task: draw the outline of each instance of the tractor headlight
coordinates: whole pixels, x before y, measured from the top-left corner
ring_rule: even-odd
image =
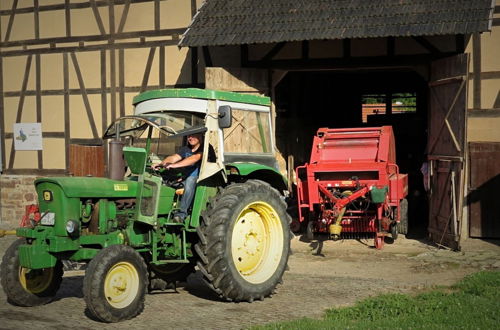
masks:
[[[73,220],[68,220],[66,224],[66,231],[71,235],[76,235],[78,232],[79,227],[79,223],[77,221]]]

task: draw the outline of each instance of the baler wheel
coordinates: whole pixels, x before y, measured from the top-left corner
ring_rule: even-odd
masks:
[[[28,269],[20,266],[19,257],[19,246],[26,243],[26,239],[18,239],[12,243],[5,253],[0,268],[0,281],[9,302],[15,305],[26,307],[38,306],[46,304],[53,300],[62,282],[63,270],[62,262],[57,261],[55,267],[40,269]]]
[[[142,256],[130,246],[120,245],[112,245],[102,250],[93,258],[89,264],[84,278],[83,289],[84,297],[89,311],[98,319],[104,322],[117,322],[135,317],[143,311],[145,295],[148,283],[147,268]]]
[[[377,250],[381,250],[383,248],[384,244],[384,236],[379,234],[376,234],[374,243],[375,247]]]
[[[247,182],[232,184],[222,190],[209,205],[202,216],[202,221],[197,231],[200,239],[195,248],[199,257],[198,266],[208,284],[220,297],[230,301],[249,301],[260,300],[272,294],[277,284],[281,282],[282,276],[287,267],[287,263],[290,249],[290,231],[289,226],[291,218],[286,212],[286,204],[281,197],[278,191],[265,182],[258,180],[248,180]]]

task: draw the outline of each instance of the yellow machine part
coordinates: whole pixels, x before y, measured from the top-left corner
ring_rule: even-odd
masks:
[[[16,235],[16,231],[14,230],[1,230],[0,228],[0,238],[5,236],[8,235]]]

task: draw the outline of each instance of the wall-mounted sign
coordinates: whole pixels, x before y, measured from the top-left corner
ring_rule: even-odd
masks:
[[[14,140],[14,144],[15,150],[42,150],[42,134],[41,123],[15,123],[13,131]]]

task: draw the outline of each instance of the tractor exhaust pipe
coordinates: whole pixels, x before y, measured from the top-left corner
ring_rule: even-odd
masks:
[[[123,180],[125,173],[125,166],[123,150],[124,143],[120,139],[120,135],[119,124],[116,125],[116,135],[115,139],[110,141],[109,144],[108,172],[108,178],[115,180]]]

